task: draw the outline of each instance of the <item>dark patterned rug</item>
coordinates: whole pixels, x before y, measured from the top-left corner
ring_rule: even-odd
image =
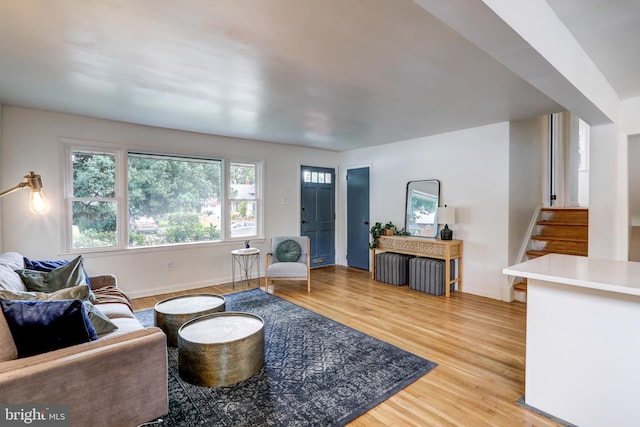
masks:
[[[157,425],[176,426],[341,426],[355,419],[427,373],[437,365],[431,362],[258,289],[226,295],[226,311],[241,311],[257,314],[265,320],[265,366],[255,375],[249,379],[231,386],[208,388],[189,384],[179,379],[177,366],[178,354],[176,348],[169,348],[169,414]],[[135,313],[145,325],[153,325],[153,309]]]

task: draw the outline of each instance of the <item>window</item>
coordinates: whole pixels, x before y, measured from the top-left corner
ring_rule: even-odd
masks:
[[[72,239],[72,249],[116,246],[118,244],[117,233],[118,201],[116,197],[116,170],[117,158],[115,153],[108,153],[73,151],[71,156],[72,170],[72,196],[70,200]]]
[[[307,170],[303,170],[303,181],[306,183],[314,183],[327,184],[331,184],[332,180],[332,174],[327,172],[320,172]]]
[[[257,235],[257,224],[256,220],[258,201],[256,194],[256,165],[244,163],[230,163],[230,170],[229,201],[231,223],[230,232],[230,237],[248,237]]]
[[[259,164],[230,162],[228,170],[229,180],[225,179],[225,162],[221,159],[186,157],[129,151],[123,161],[122,150],[94,150],[69,146],[71,173],[68,187],[70,214],[69,250],[92,248],[96,250],[132,247],[149,247],[185,243],[220,241],[229,238],[256,237],[258,231],[260,198],[258,192]],[[224,182],[228,182],[225,202]]]
[[[221,219],[220,204],[222,184],[222,160],[187,158],[139,153],[128,153],[128,183],[127,187],[129,224],[128,230],[129,246],[154,246],[170,244],[221,240]]]

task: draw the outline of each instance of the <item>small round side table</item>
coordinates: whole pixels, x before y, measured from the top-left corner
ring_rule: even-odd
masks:
[[[236,278],[236,268],[238,268],[240,279],[238,281],[250,286],[253,277],[252,276],[252,271],[255,267],[256,276],[255,277],[258,282],[258,286],[259,288],[260,266],[260,250],[256,248],[244,248],[231,251],[232,259],[232,285],[235,290]]]

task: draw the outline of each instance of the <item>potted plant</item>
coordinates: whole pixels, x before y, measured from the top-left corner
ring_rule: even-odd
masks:
[[[391,236],[389,235],[394,235],[396,232],[396,228],[394,224],[390,221],[388,223],[384,225],[384,235]]]
[[[371,227],[370,232],[372,238],[369,244],[369,249],[373,249],[379,247],[379,237],[382,236],[404,235],[408,235],[411,233],[406,232],[404,228],[400,230],[390,221],[384,225],[380,222],[377,222]]]
[[[381,222],[376,222],[370,229],[370,233],[372,238],[370,243],[369,244],[369,249],[373,249],[378,247],[379,243],[379,238],[383,233],[384,235],[384,228]]]

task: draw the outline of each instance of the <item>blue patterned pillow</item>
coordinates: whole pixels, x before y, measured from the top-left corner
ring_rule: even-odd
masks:
[[[90,341],[97,339],[97,335],[87,316],[82,300],[28,301],[23,301],[0,299],[0,305],[14,340],[18,353],[19,358],[26,357]]]

